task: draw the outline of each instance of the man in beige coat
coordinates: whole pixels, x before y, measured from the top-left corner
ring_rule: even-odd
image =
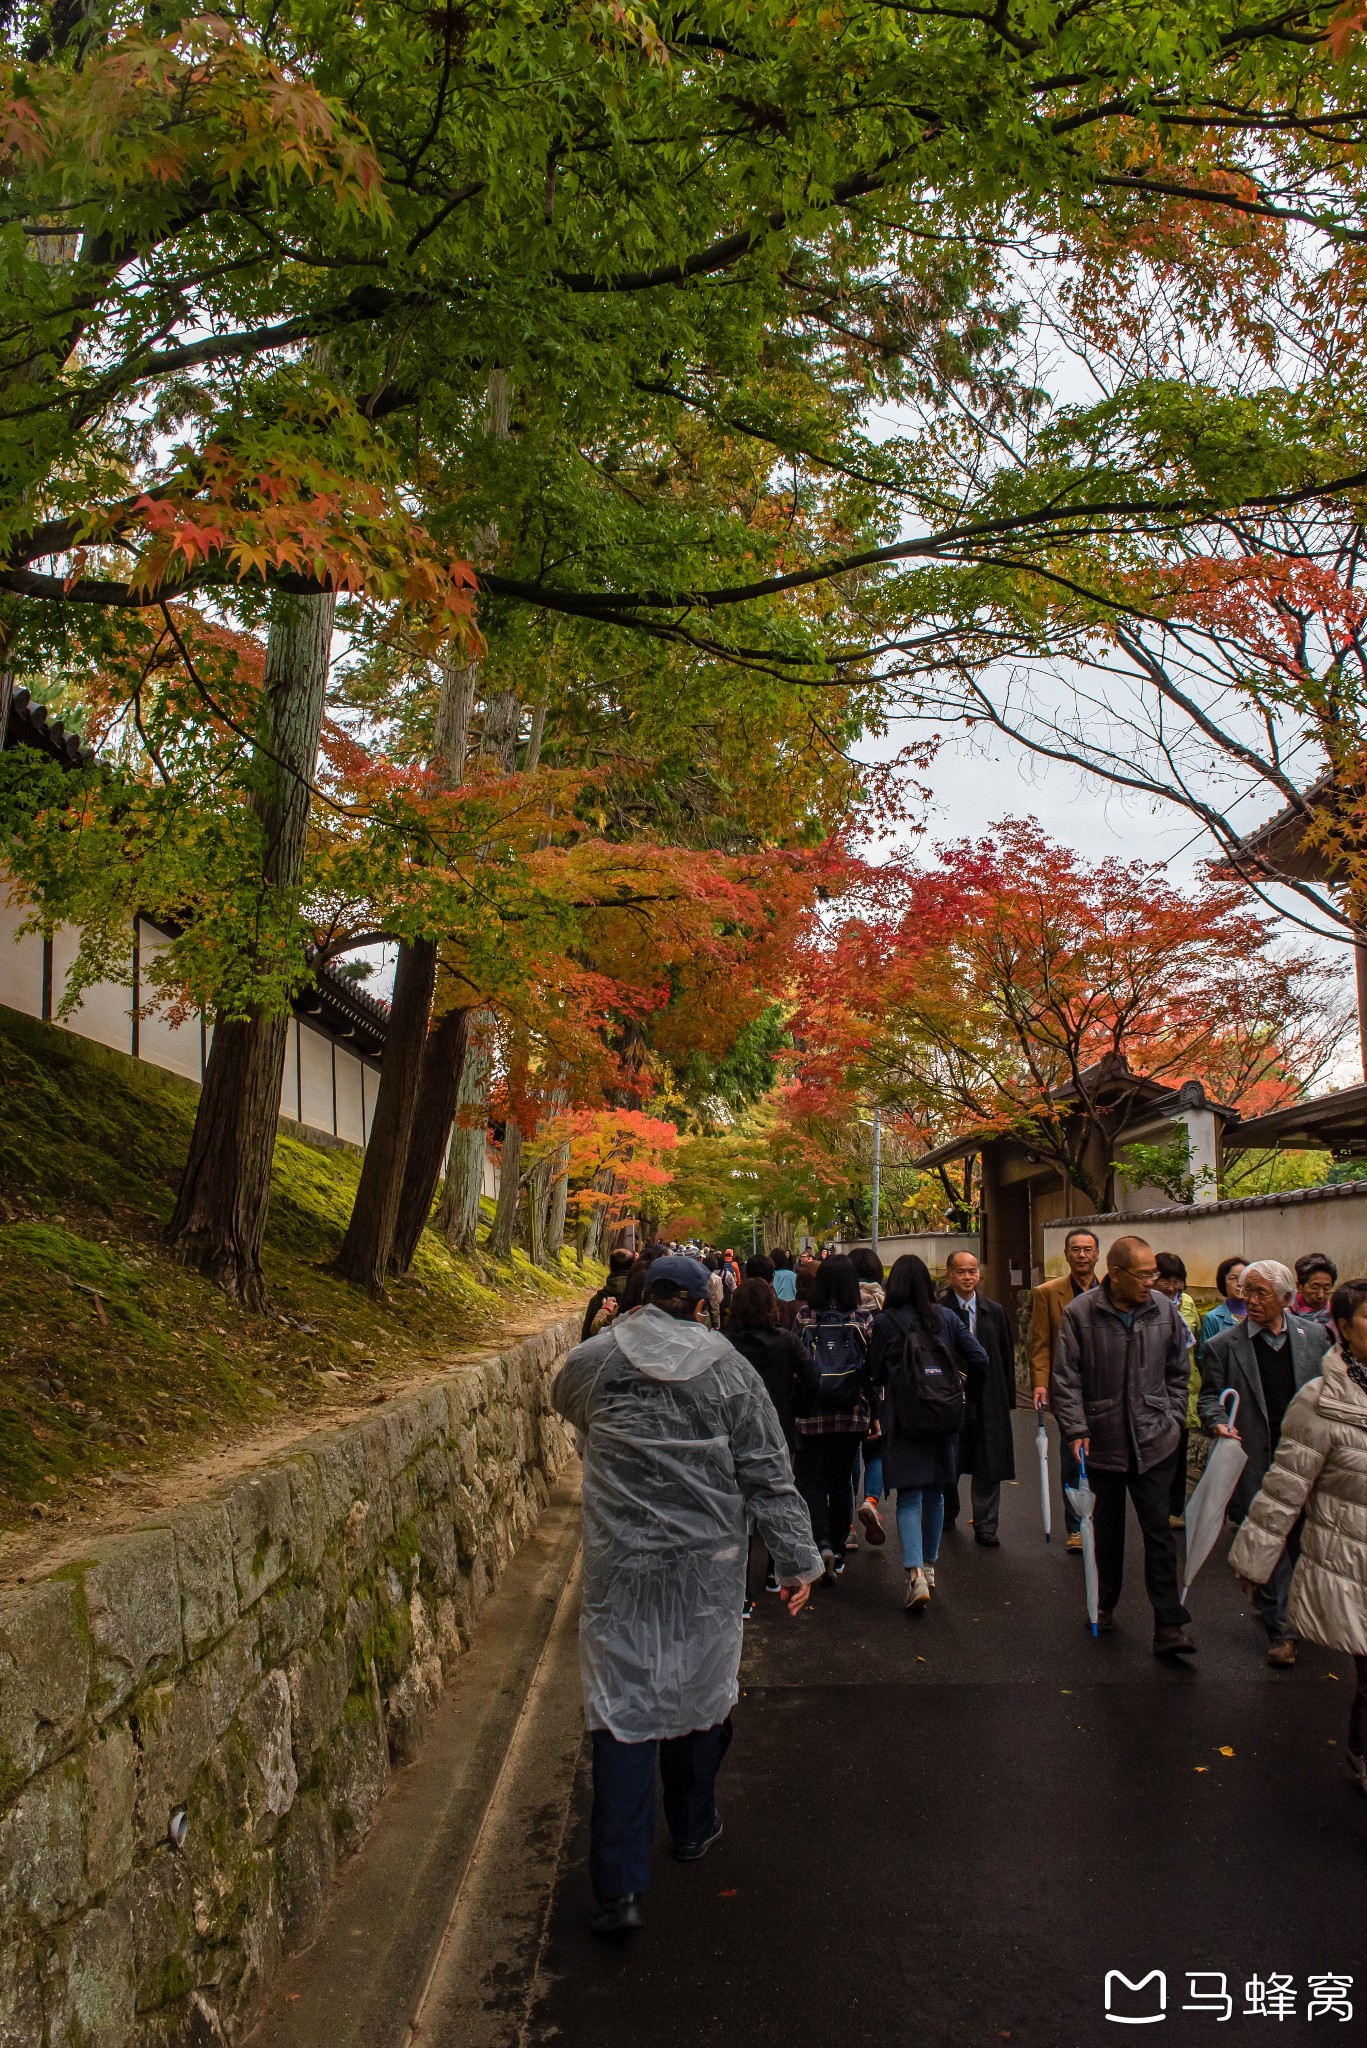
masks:
[[[1337,1286],[1331,1300],[1331,1318],[1341,1341],[1322,1358],[1322,1375],[1301,1387],[1286,1410],[1276,1454],[1231,1548],[1230,1562],[1250,1595],[1272,1578],[1291,1532],[1304,1516],[1300,1553],[1292,1577],[1287,1606],[1288,1622],[1297,1635],[1354,1657],[1357,1684],[1349,1724],[1348,1763],[1362,1791],[1367,1794],[1367,1486],[1367,1279]]]
[[[1069,1270],[1064,1276],[1041,1284],[1033,1290],[1031,1318],[1027,1343],[1034,1403],[1037,1412],[1047,1405],[1053,1356],[1064,1312],[1069,1303],[1097,1284],[1096,1275],[1100,1244],[1095,1232],[1085,1226],[1068,1231],[1063,1250]],[[1060,1469],[1063,1488],[1076,1484],[1078,1476],[1077,1459],[1065,1438],[1060,1437]],[[1079,1553],[1083,1547],[1078,1519],[1064,1492],[1064,1510],[1068,1549]]]

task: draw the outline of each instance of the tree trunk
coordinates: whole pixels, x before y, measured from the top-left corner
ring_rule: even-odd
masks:
[[[596,1260],[600,1257],[607,1214],[607,1202],[595,1206],[588,1219],[588,1229],[584,1240],[585,1256]],[[593,1188],[610,1196],[616,1179],[611,1167],[601,1169],[594,1179]]]
[[[511,1253],[519,1204],[522,1131],[516,1120],[510,1116],[506,1122],[500,1169],[500,1185],[497,1206],[486,1247],[491,1256],[507,1259]]]
[[[559,1260],[564,1245],[569,1184],[569,1146],[565,1144],[557,1150],[554,1160],[554,1179],[551,1191],[546,1236],[546,1248],[549,1260]]]
[[[478,1012],[470,1025],[470,1040],[456,1097],[456,1118],[447,1159],[446,1183],[433,1223],[454,1251],[468,1255],[475,1250],[487,1144],[487,1113],[485,1108],[490,1060],[487,1038],[489,1016]],[[480,1113],[474,1122],[462,1124],[460,1112],[475,1109]]]
[[[408,1271],[430,1213],[454,1121],[466,1060],[471,1012],[467,1007],[448,1010],[429,1033],[423,1051],[421,1080],[400,1199],[390,1269],[398,1274]]]
[[[375,1110],[350,1221],[335,1267],[340,1276],[379,1295],[390,1268],[402,1189],[423,1066],[424,1048],[435,988],[437,949],[435,941],[422,940],[400,944]]]
[[[182,1182],[167,1235],[173,1251],[247,1307],[264,1307],[265,1287],[260,1264],[289,1018],[255,1013],[242,1020],[217,1019]],[[315,773],[331,647],[335,601],[331,594],[299,597],[276,592],[272,602],[259,728],[262,743],[256,761],[262,778],[251,804],[263,826],[263,901],[296,899],[303,877],[312,780]]]
[[[540,1266],[546,1263],[545,1240],[545,1229],[550,1161],[543,1160],[534,1169],[529,1179],[526,1192],[527,1213],[528,1249],[533,1263]]]

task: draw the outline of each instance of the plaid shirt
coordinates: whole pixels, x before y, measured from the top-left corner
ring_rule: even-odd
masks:
[[[868,1435],[873,1420],[867,1395],[862,1395],[849,1410],[822,1411],[795,1418],[798,1436],[815,1436],[825,1434],[853,1434],[863,1437]],[[794,1335],[802,1342],[804,1329],[816,1323],[817,1313],[808,1304],[800,1303],[797,1308],[793,1326]],[[860,1307],[849,1318],[862,1335],[867,1346],[876,1312],[872,1307]]]

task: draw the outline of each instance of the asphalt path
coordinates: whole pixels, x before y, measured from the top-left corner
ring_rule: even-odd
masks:
[[[657,2048],[768,2048],[925,2041],[938,2047],[1095,2048],[1126,2018],[1162,2028],[1141,2038],[1184,2044],[1364,2038],[1367,2010],[1367,1807],[1343,1765],[1352,1662],[1309,1648],[1291,1673],[1266,1666],[1264,1638],[1219,1551],[1191,1596],[1199,1656],[1176,1667],[1152,1657],[1137,1526],[1129,1527],[1127,1583],[1114,1635],[1094,1640],[1085,1624],[1080,1562],[1042,1539],[1029,1419],[1018,1415],[1018,1485],[1006,1488],[1000,1549],[977,1547],[966,1521],[944,1540],[935,1602],[922,1617],[904,1616],[896,1543],[851,1555],[843,1579],[794,1621],[767,1597],[749,1627],[735,1740],[718,1786],[726,1834],[700,1864],[674,1864],[661,1821],[646,1930],[623,1950],[596,1943],[587,1931],[587,1749],[565,1739],[575,1708],[571,1630],[565,1629],[537,1711],[548,1719],[524,1780],[504,1801],[523,1853],[494,1844],[468,1895],[519,1903],[471,1933],[455,1984],[439,1985],[415,2037],[444,2048],[471,2041],[580,2048],[629,2039]],[[1312,1979],[1355,1979],[1350,1991],[1321,1983],[1314,2019]]]

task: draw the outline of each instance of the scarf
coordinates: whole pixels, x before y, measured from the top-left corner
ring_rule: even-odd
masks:
[[[1358,1388],[1367,1394],[1367,1367],[1353,1359],[1345,1359],[1347,1374]]]

